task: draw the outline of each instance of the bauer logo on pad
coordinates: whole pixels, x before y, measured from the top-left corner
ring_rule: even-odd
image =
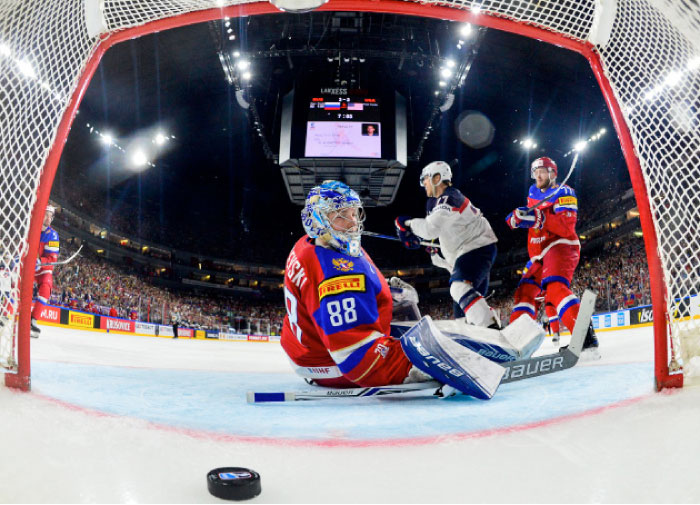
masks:
[[[322,300],[325,296],[338,294],[351,291],[360,292],[366,292],[365,274],[356,274],[354,275],[348,275],[330,278],[322,282],[319,286],[319,300]]]

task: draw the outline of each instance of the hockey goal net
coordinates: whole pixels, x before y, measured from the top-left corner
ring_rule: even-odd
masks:
[[[682,364],[686,378],[700,374],[694,365],[700,358],[700,311],[697,296],[700,285],[700,151],[700,8],[695,0],[454,0],[450,1],[408,0],[330,0],[321,10],[349,10],[394,13],[464,21],[539,39],[579,52],[588,59],[609,105],[630,173],[640,212],[651,277],[656,355],[655,371],[658,387],[681,385],[683,376],[669,372],[669,362]],[[81,98],[104,51],[118,42],[156,31],[221,18],[280,12],[267,1],[229,0],[7,0],[0,3],[0,246],[3,255],[0,270],[0,305],[3,325],[0,331],[0,366],[7,368],[6,384],[25,389],[30,387],[29,332],[33,274],[43,216],[61,151]]]

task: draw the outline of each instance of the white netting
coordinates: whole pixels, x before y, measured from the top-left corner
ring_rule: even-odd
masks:
[[[672,331],[687,363],[692,355],[700,355],[699,323],[688,317],[698,303],[681,302],[681,310],[674,312],[678,301],[697,294],[700,281],[700,234],[694,230],[700,220],[700,7],[695,0],[483,0],[423,1],[416,3],[464,9],[479,8],[482,16],[498,16],[549,30],[584,42],[603,25],[595,10],[617,5],[610,39],[599,47],[603,68],[621,105],[639,157],[653,213],[668,294],[667,309],[672,318]],[[192,11],[251,2],[210,0],[5,0],[0,5],[0,239],[4,259],[10,259],[25,254],[30,212],[36,197],[38,181],[60,121],[88,59],[99,42],[99,35],[89,36],[84,11],[98,5],[105,34]],[[13,363],[13,339],[0,335],[0,365]],[[0,307],[4,307],[11,298],[16,306],[17,294],[0,281]],[[12,269],[11,280],[16,289],[19,271]]]

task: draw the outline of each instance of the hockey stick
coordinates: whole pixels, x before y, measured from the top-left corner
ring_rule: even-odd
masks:
[[[568,173],[564,180],[559,184],[559,188],[560,187],[564,186],[568,181],[573,172],[573,171],[578,159],[580,151],[577,150]],[[558,195],[558,191],[552,192],[552,194],[541,200],[532,206],[528,207],[528,212],[538,207],[544,203],[551,200]]]
[[[556,353],[527,359],[503,363],[506,372],[500,384],[513,382],[533,377],[549,374],[573,367],[577,364],[595,306],[596,295],[591,290],[585,290],[580,303],[579,313],[574,327],[569,345]]]
[[[61,261],[45,263],[41,263],[39,266],[41,267],[46,266],[55,266],[64,265],[70,262],[78,256],[83,247],[83,243],[81,245],[77,251],[67,259]]]
[[[509,383],[550,374],[574,367],[579,359],[584,341],[594,309],[596,296],[592,291],[586,290],[581,300],[578,316],[568,348],[562,348],[559,352],[516,361],[500,363],[506,370],[500,384]],[[294,392],[258,392],[248,391],[247,396],[248,403],[284,402],[307,400],[321,400],[337,398],[380,396],[402,394],[410,392],[431,389],[436,390],[443,385],[436,381],[387,386],[339,389],[319,389]]]
[[[424,390],[436,390],[442,386],[438,381],[427,381],[415,383],[373,387],[355,388],[320,388],[312,390],[311,389],[292,392],[255,392],[251,391],[247,392],[247,403],[281,402],[311,400],[317,400],[352,397],[364,397],[392,395]]]
[[[362,235],[368,236],[376,238],[380,238],[388,240],[397,241],[402,242],[399,238],[394,236],[381,234],[368,231],[362,231]],[[438,248],[441,246],[437,243],[425,241],[420,241],[420,245],[430,247]]]

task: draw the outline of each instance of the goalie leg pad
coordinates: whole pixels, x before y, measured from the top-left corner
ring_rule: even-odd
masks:
[[[504,368],[489,359],[485,358],[445,336],[434,324],[430,316],[425,316],[401,337],[401,343],[405,354],[414,366],[442,383],[447,384],[470,396],[481,399],[489,399],[493,397],[505,372]]]

